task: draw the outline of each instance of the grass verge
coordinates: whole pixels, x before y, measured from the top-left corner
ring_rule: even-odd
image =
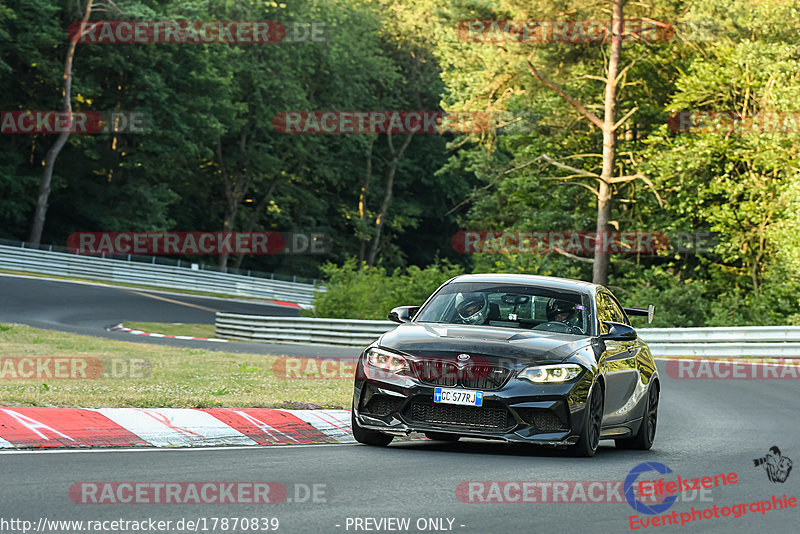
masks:
[[[272,371],[276,356],[231,353],[170,347],[119,341],[33,328],[28,326],[0,324],[0,406],[101,407],[174,407],[178,408],[251,407],[291,408],[314,407],[338,408],[349,407],[352,393],[352,379],[289,379],[276,377]],[[81,358],[80,362],[90,362],[87,376],[91,376],[92,362],[102,361],[103,375],[97,378],[57,379],[49,377],[37,379],[19,379],[19,371],[29,371],[32,367],[21,364],[21,358],[31,358],[38,365],[47,365],[52,372],[57,362],[42,363],[48,358]]]

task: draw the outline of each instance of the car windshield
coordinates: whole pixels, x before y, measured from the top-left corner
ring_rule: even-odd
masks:
[[[580,335],[588,335],[591,322],[588,296],[580,293],[526,285],[469,282],[447,284],[416,314],[415,322],[479,325],[547,331]]]

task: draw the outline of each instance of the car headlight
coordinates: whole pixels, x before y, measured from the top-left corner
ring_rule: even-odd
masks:
[[[388,371],[393,372],[401,371],[406,368],[406,359],[402,356],[377,348],[370,348],[367,353],[367,361],[371,366]]]
[[[583,371],[582,367],[576,364],[558,364],[554,365],[549,365],[533,366],[525,368],[518,374],[518,378],[525,379],[534,383],[555,383],[568,381],[574,379]]]

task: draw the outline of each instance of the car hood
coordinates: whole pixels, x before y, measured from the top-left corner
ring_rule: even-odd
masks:
[[[493,327],[473,326],[438,323],[405,323],[383,335],[379,340],[379,346],[414,356],[439,356],[449,359],[460,353],[526,361],[547,361],[558,362],[562,361],[583,347],[591,344],[591,338],[559,333]]]

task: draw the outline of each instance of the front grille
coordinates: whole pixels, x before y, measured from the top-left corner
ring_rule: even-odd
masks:
[[[566,426],[557,414],[547,409],[527,408],[515,408],[517,412],[524,421],[535,426],[540,431],[545,432],[549,432],[561,430],[566,430]]]
[[[423,360],[419,361],[411,361],[410,368],[411,375],[424,383],[429,385],[449,387],[456,386],[458,382],[459,370],[455,364],[438,360]]]
[[[448,426],[479,428],[501,430],[507,427],[507,411],[503,409],[489,409],[477,407],[417,402],[412,404],[411,411],[411,419],[418,422]]]
[[[457,385],[470,389],[489,390],[500,389],[512,374],[512,370],[488,365],[469,365],[460,367],[451,362],[444,362],[440,360],[419,360],[410,362],[410,374],[424,384],[445,387],[453,387]]]
[[[400,398],[401,399],[385,395],[374,395],[370,400],[365,407],[365,411],[371,414],[379,416],[386,416],[396,411],[404,399]]]
[[[460,384],[466,388],[484,390],[493,390],[501,388],[513,371],[504,368],[489,366],[475,366],[470,369],[469,375],[463,373],[460,377]]]

